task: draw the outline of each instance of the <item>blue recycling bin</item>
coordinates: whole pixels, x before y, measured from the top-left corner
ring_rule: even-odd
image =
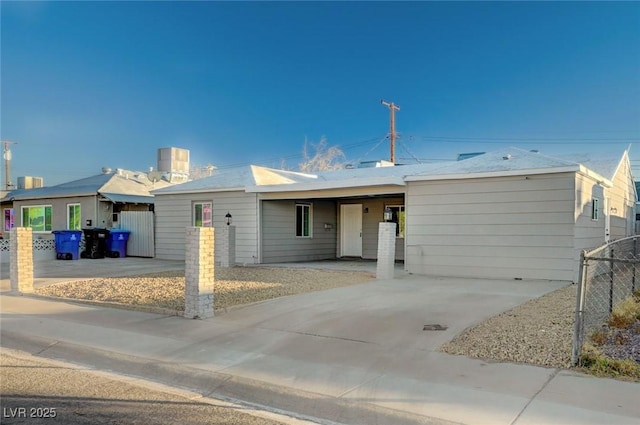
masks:
[[[56,250],[56,259],[72,260],[76,260],[79,258],[80,244],[82,233],[81,231],[71,230],[58,230],[51,232],[54,234]]]
[[[125,230],[114,229],[110,231],[110,234],[107,240],[107,256],[114,258],[125,257],[126,255],[127,242],[131,231]]]

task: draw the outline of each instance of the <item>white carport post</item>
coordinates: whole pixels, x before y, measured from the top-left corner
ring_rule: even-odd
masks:
[[[376,279],[394,279],[395,257],[396,231],[396,223],[392,222],[379,222],[378,245],[377,260]]]

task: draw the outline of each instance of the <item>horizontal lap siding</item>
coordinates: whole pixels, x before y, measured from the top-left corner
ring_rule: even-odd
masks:
[[[257,263],[257,212],[256,195],[242,192],[216,192],[210,193],[163,195],[155,195],[156,237],[156,257],[164,259],[184,260],[186,228],[192,226],[192,208],[193,202],[213,202],[213,223],[215,229],[226,225],[225,215],[229,212],[233,218],[233,223],[236,227],[236,262],[242,264],[250,264]]]
[[[573,174],[513,177],[409,183],[407,201],[407,230],[406,266],[409,272],[435,275],[492,278],[522,278],[573,280],[575,190]]]
[[[336,218],[336,203],[332,201],[322,201],[316,200],[312,202],[300,202],[312,204],[312,238],[299,237],[295,235],[296,201],[262,201],[261,209],[262,217],[262,263],[269,263],[304,261],[310,261],[336,258],[337,227]],[[325,229],[324,224],[331,224],[331,229]]]

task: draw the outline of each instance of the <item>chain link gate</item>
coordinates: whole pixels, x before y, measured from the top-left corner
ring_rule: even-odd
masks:
[[[590,251],[582,251],[580,258],[580,268],[575,319],[572,354],[572,364],[577,365],[580,360],[582,349],[586,336],[599,328],[607,322],[613,310],[623,301],[633,295],[635,291],[640,290],[640,236],[632,236],[612,242]]]

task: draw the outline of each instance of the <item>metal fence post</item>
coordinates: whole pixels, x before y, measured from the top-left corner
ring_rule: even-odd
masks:
[[[575,315],[571,362],[573,366],[577,365],[580,359],[580,355],[582,350],[583,332],[583,318],[586,290],[586,282],[588,274],[588,261],[585,257],[586,251],[583,250],[580,255],[580,261],[578,281],[578,289]]]
[[[614,270],[614,250],[612,247],[610,254],[610,276],[609,297],[609,314],[611,314],[613,310],[613,302]]]
[[[636,283],[636,264],[634,261],[633,266],[632,285],[632,290],[631,288],[632,295],[635,291]],[[637,260],[637,240],[638,239],[634,238],[633,249],[633,258]]]

